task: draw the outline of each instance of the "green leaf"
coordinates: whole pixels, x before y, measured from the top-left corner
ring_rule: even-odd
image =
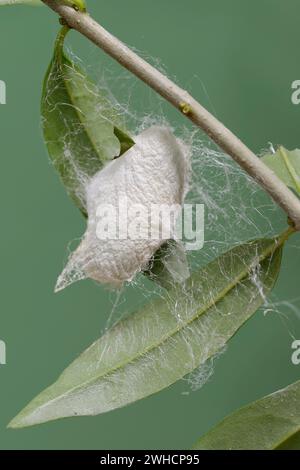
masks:
[[[206,450],[253,450],[300,449],[300,381],[297,382],[287,387],[250,404],[244,407],[227,417],[199,440],[193,449]]]
[[[42,2],[39,0],[0,0],[0,6],[9,6],[13,5],[18,4],[36,5],[42,5]]]
[[[68,193],[79,208],[86,216],[85,197],[85,186],[87,179],[100,170],[106,162],[118,156],[135,143],[123,130],[117,128],[122,124],[118,115],[104,91],[99,89],[86,75],[83,71],[66,56],[63,50],[63,45],[68,28],[64,27],[61,31],[56,42],[54,55],[45,78],[42,97],[42,111],[44,136],[52,162],[59,173]]]
[[[298,149],[291,151],[288,150],[283,147],[280,147],[275,154],[268,154],[262,157],[263,162],[270,168],[274,171],[277,176],[289,187],[293,189],[300,195],[300,150]]]
[[[134,142],[132,138],[127,134],[123,131],[117,127],[114,127],[114,133],[115,135],[118,139],[120,143],[120,152],[119,156],[123,155],[123,154],[131,148],[134,144]]]
[[[194,274],[182,285],[169,292],[165,300],[160,299],[148,304],[140,310],[122,320],[95,342],[64,371],[57,381],[38,396],[10,423],[10,427],[24,427],[64,417],[82,415],[95,415],[118,408],[162,390],[192,371],[218,352],[226,343],[263,303],[265,297],[273,287],[279,272],[281,260],[281,247],[289,234],[283,234],[279,239],[254,241],[234,248]]]

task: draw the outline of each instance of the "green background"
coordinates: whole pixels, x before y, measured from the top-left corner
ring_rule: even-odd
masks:
[[[226,353],[216,362],[214,375],[204,387],[194,393],[184,380],[158,394],[127,407],[101,416],[63,420],[24,430],[6,430],[6,424],[38,392],[53,381],[72,360],[101,333],[114,299],[112,294],[88,281],[77,284],[54,296],[53,285],[66,257],[68,242],[83,233],[84,223],[79,213],[68,199],[48,160],[41,133],[39,106],[42,79],[49,61],[57,27],[57,17],[47,8],[9,7],[0,10],[0,78],[7,83],[7,105],[0,106],[1,166],[0,170],[1,216],[0,251],[1,258],[0,337],[7,343],[7,365],[0,368],[0,448],[5,449],[87,449],[188,448],[203,433],[223,417],[238,407],[300,378],[300,367],[291,363],[291,345],[293,337],[300,339],[299,280],[300,240],[298,235],[290,241],[285,252],[282,271],[274,293],[280,313],[256,314],[232,340]],[[89,0],[89,9],[96,19],[121,39],[151,57],[158,58],[171,76],[215,113],[255,151],[259,152],[270,141],[292,148],[300,145],[299,121],[300,107],[291,104],[291,82],[300,78],[299,39],[300,0],[151,0],[111,0],[107,1]],[[105,66],[118,76],[120,68],[86,40],[73,33],[69,41],[74,52],[101,74]],[[149,91],[143,86],[131,87],[131,105],[142,108]],[[167,106],[165,112],[174,125],[182,125],[183,118]],[[138,303],[140,294],[130,289],[125,308]],[[273,215],[275,224],[285,219],[279,211]],[[121,93],[126,101],[126,87],[123,82]]]

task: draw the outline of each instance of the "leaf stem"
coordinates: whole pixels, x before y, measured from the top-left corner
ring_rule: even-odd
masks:
[[[205,132],[213,141],[236,161],[249,175],[255,179],[273,199],[287,214],[294,224],[296,230],[300,231],[300,201],[272,171],[236,136],[210,113],[185,90],[181,88],[130,49],[122,42],[107,31],[86,13],[76,11],[71,7],[59,3],[55,0],[41,0],[64,19],[68,26],[78,31],[99,47],[143,81],[174,106],[185,116]]]

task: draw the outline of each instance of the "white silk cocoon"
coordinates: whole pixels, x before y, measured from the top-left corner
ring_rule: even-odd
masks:
[[[79,247],[70,255],[67,265],[57,280],[56,291],[60,290],[79,279],[90,278],[102,283],[117,287],[130,280],[145,267],[153,255],[165,240],[142,236],[138,239],[133,239],[128,236],[123,239],[100,239],[97,235],[97,224],[99,220],[99,208],[108,205],[119,211],[120,200],[126,200],[128,210],[127,225],[138,223],[141,227],[141,234],[149,225],[149,212],[152,205],[179,205],[176,216],[180,215],[181,209],[188,187],[190,163],[188,146],[174,136],[170,129],[166,127],[153,126],[134,138],[136,144],[123,155],[109,163],[90,180],[86,188],[86,194],[88,218],[87,228]],[[138,204],[142,207],[138,213],[134,212],[130,214],[130,209]]]

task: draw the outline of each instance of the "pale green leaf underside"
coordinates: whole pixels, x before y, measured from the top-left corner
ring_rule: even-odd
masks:
[[[24,427],[63,417],[100,414],[123,406],[162,390],[187,374],[218,352],[243,324],[262,305],[264,296],[268,294],[274,285],[280,268],[282,239],[279,243],[277,240],[262,240],[236,247],[191,276],[184,284],[169,292],[168,300],[157,300],[121,321],[91,346],[68,367],[55,383],[39,395],[10,423],[10,427]],[[255,283],[248,273],[255,269]],[[259,259],[261,263],[258,271]]]
[[[201,450],[264,450],[287,449],[300,449],[300,380],[282,390],[276,392],[246,406],[227,417],[219,424],[200,439],[194,448]]]
[[[276,173],[277,176],[289,187],[293,189],[300,195],[300,150],[297,149],[290,151],[281,146],[275,154],[269,154],[262,157],[263,162]]]

